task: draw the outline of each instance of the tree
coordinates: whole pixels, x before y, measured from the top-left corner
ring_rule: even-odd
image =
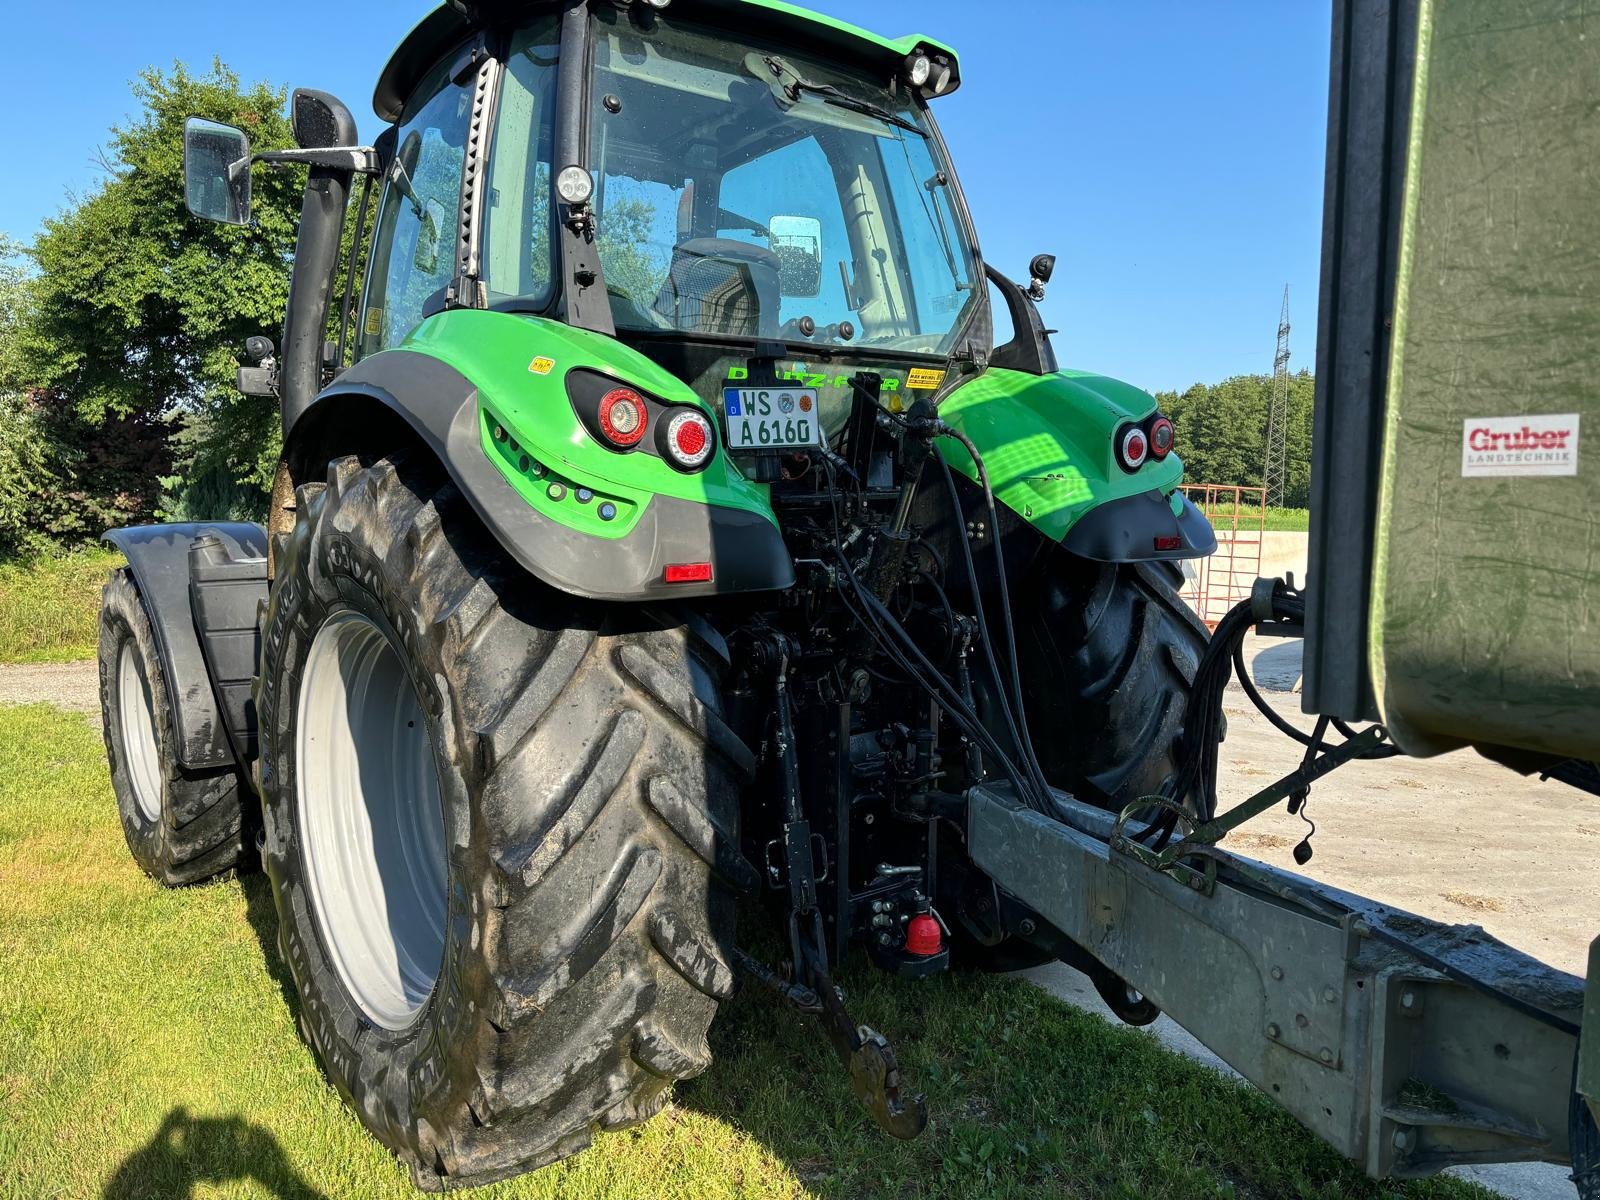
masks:
[[[0,550],[12,554],[32,547],[31,521],[34,488],[46,469],[46,455],[36,417],[26,393],[21,350],[21,333],[29,315],[31,286],[20,246],[11,238],[0,233]]]
[[[1263,374],[1238,376],[1210,385],[1197,383],[1182,393],[1157,393],[1158,405],[1172,418],[1178,432],[1178,449],[1186,467],[1186,478],[1192,482],[1259,488],[1263,483],[1266,437],[1274,377]],[[1285,492],[1286,507],[1305,507],[1309,505],[1310,456],[1314,377],[1307,371],[1290,376],[1287,435],[1288,465]]]
[[[22,345],[26,371],[52,421],[87,441],[112,429],[143,444],[152,434],[159,446],[174,424],[190,424],[204,435],[190,440],[183,472],[190,479],[218,472],[263,491],[269,485],[278,450],[274,401],[238,394],[233,377],[245,337],[281,327],[304,176],[296,172],[256,170],[253,225],[242,228],[207,224],[191,218],[184,209],[183,128],[186,117],[199,116],[239,126],[260,150],[292,145],[285,90],[262,83],[243,89],[236,74],[217,61],[207,75],[195,76],[179,63],[170,73],[147,70],[132,87],[144,110],[132,123],[112,129],[103,186],[49,222],[32,253],[41,273],[33,290],[34,307]],[[171,472],[170,455],[161,451],[134,465],[82,444],[77,479],[85,491],[138,518],[154,515],[162,475]]]

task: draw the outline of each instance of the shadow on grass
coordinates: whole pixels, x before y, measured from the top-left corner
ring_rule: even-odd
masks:
[[[104,1189],[101,1200],[187,1200],[195,1194],[197,1185],[214,1185],[242,1179],[252,1179],[279,1200],[328,1200],[323,1193],[305,1182],[294,1169],[276,1140],[265,1130],[238,1117],[197,1119],[181,1106],[170,1111],[149,1142],[123,1161]]]
[[[240,875],[240,883],[246,902],[246,916],[259,944],[266,969],[278,987],[291,1017],[298,1027],[300,1008],[298,993],[292,976],[280,953],[278,917],[270,881],[264,872],[258,871]]]

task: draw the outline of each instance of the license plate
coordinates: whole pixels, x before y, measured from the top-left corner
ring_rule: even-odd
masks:
[[[732,452],[817,447],[824,445],[816,389],[781,387],[726,388],[724,393],[728,447]]]

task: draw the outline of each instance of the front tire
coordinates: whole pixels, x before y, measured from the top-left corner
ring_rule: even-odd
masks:
[[[104,739],[119,814],[129,849],[143,871],[167,887],[201,883],[239,867],[246,861],[246,811],[254,800],[235,768],[191,772],[176,761],[173,713],[151,623],[129,568],[114,570],[104,588],[98,640],[98,663]]]
[[[325,483],[299,489],[295,531],[279,549],[258,690],[267,865],[278,905],[280,945],[301,994],[301,1031],[360,1118],[428,1190],[491,1183],[577,1152],[596,1129],[630,1126],[660,1109],[669,1083],[701,1073],[711,1062],[705,1035],[719,999],[731,993],[732,885],[753,886],[756,874],[737,852],[739,796],[755,760],[721,718],[722,660],[714,634],[628,609],[574,601],[534,581],[509,561],[431,462],[339,459]],[[359,847],[363,829],[411,829],[382,852],[380,836]]]

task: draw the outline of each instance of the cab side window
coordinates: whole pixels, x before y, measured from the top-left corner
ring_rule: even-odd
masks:
[[[360,356],[395,347],[428,315],[442,308],[444,292],[455,276],[458,212],[472,99],[472,80],[461,86],[451,83],[449,59],[423,80],[398,126],[395,152],[385,175],[383,197],[368,268],[358,345]]]

